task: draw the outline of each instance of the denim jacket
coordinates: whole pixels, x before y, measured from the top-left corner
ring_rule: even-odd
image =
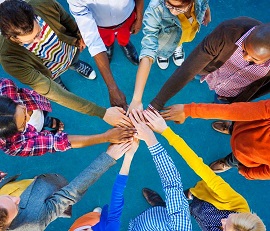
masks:
[[[172,15],[169,9],[166,8],[164,0],[151,0],[144,14],[143,22],[144,26],[143,30],[144,36],[141,42],[142,48],[141,47],[140,59],[146,56],[151,57],[154,61],[157,56],[168,58],[172,55],[178,44],[180,40],[182,32],[181,24],[177,16]],[[208,4],[209,0],[195,0],[195,12],[196,18],[201,26],[205,13],[206,9],[208,8]]]

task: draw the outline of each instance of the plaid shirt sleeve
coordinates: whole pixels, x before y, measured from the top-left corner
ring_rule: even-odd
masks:
[[[48,152],[52,153],[58,151],[65,151],[71,148],[71,145],[68,139],[67,134],[63,132],[54,134],[52,132],[45,130],[38,132],[36,130],[33,126],[29,125],[24,133],[19,132],[15,135],[9,139],[5,140],[0,139],[0,148],[7,154],[13,156],[20,156],[24,157],[31,156],[38,156],[43,155]]]
[[[184,194],[180,175],[174,164],[172,160],[169,156],[166,151],[161,145],[162,144],[158,143],[156,145],[148,147],[148,148],[151,153],[158,172],[160,176],[163,188],[165,192],[166,198],[166,207],[169,217],[169,221],[167,225],[169,230],[180,231],[192,231],[191,219],[190,218],[189,205]]]

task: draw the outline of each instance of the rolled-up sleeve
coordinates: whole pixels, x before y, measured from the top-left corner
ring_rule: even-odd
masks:
[[[88,48],[89,52],[92,56],[94,56],[101,52],[106,51],[106,48],[99,34],[96,22],[91,12],[91,11],[87,5],[87,1],[81,2],[83,1],[73,0],[68,0],[69,8],[71,13],[74,17],[77,23],[83,39]]]

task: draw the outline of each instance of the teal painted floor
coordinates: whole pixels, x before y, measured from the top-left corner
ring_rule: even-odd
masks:
[[[97,156],[107,148],[108,144],[103,144],[86,148],[70,150],[63,153],[47,154],[41,157],[31,157],[27,158],[17,157],[10,157],[1,152],[0,170],[7,172],[11,175],[20,172],[24,178],[30,178],[41,173],[53,172],[61,174],[69,180],[73,178]],[[164,196],[159,178],[145,143],[141,142],[132,164],[129,181],[125,193],[125,205],[122,217],[122,231],[127,230],[129,220],[144,211],[148,206],[142,196],[141,191],[142,187],[149,187],[159,192]],[[211,129],[211,121],[196,119],[187,119],[184,125],[177,125],[171,122],[168,123],[175,132],[182,136],[198,155],[202,157],[207,164],[216,159],[225,156],[231,151],[229,142],[230,137],[216,132]],[[224,20],[239,16],[250,16],[265,22],[269,22],[269,0],[264,0],[255,2],[251,0],[233,1],[224,1],[218,0],[210,2],[212,14],[212,22],[206,27],[202,26],[200,32],[192,43],[183,45],[187,55],[211,30]],[[82,200],[74,206],[72,219],[58,219],[47,227],[48,231],[68,230],[76,218],[90,211],[97,206],[102,206],[109,202],[112,185],[119,170],[122,160],[118,164],[105,173],[99,181],[91,187]],[[246,198],[253,212],[257,213],[264,221],[267,227],[270,227],[269,210],[270,199],[269,195],[270,181],[249,181],[238,174],[236,170],[232,170],[220,175],[236,190]],[[72,71],[68,71],[61,76],[68,88],[74,93],[105,107],[109,107],[109,103],[107,89],[101,76],[97,70],[98,77],[95,81],[87,80]],[[65,124],[65,131],[70,134],[97,134],[105,131],[111,127],[98,118],[86,116],[57,105],[53,104],[53,116],[60,118]],[[125,93],[128,102],[130,102],[133,92],[137,67],[132,65],[123,55],[117,44],[111,66],[112,72],[121,90]],[[198,80],[194,80],[166,104],[198,102],[212,102],[214,93],[209,91],[206,84],[200,84]],[[143,102],[145,107],[151,101],[165,82],[176,68],[171,59],[170,67],[165,71],[160,70],[156,64],[153,65],[145,91]],[[162,137],[157,136],[172,157],[182,177],[184,188],[188,188],[194,185],[199,179],[189,168],[180,157],[167,143]],[[131,39],[139,52],[142,32],[132,37]],[[82,53],[81,59],[95,65],[87,50]],[[9,77],[4,71],[0,67],[0,77]],[[200,230],[193,219],[193,231]],[[64,7],[68,10],[66,1],[60,0]],[[20,86],[24,86],[16,80],[14,81]],[[150,2],[145,0],[145,7]]]

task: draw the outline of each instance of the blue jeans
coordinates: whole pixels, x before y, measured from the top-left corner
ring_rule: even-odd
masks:
[[[215,93],[214,98],[214,103],[221,104],[229,104],[229,101],[225,98],[227,97],[221,97]]]
[[[225,157],[225,159],[227,163],[229,166],[238,168],[239,164],[241,164],[235,157],[233,154],[234,153],[231,153]]]

